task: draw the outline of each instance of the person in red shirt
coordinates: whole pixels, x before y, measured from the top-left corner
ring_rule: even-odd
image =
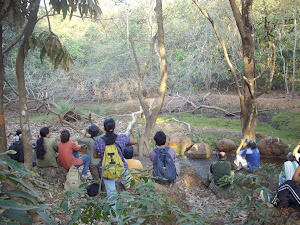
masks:
[[[73,153],[73,151],[77,153],[80,149],[81,146],[76,144],[75,142],[69,140],[70,138],[70,132],[67,130],[63,130],[60,137],[61,141],[58,145],[58,157],[60,165],[64,168],[68,170],[72,167],[70,166],[76,166],[78,169],[81,165],[85,165],[82,172],[82,176],[85,180],[87,178],[87,174],[90,162],[90,156],[88,155],[84,155],[80,158],[76,158]]]

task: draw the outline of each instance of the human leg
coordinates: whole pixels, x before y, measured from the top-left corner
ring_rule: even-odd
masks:
[[[282,184],[278,189],[271,203],[274,205],[277,205],[278,202],[283,201],[283,200],[288,198],[290,194],[294,197],[295,201],[300,205],[300,186],[292,181],[290,180],[288,180]]]
[[[115,179],[108,179],[103,177],[103,181],[105,186],[108,198],[109,200],[113,195],[117,194],[116,186],[115,183]],[[111,212],[112,210],[115,211],[116,207],[116,201],[112,201],[114,202],[109,202],[110,206],[111,206],[110,213],[111,218],[115,218],[114,217]]]
[[[100,180],[99,169],[99,165],[89,165],[89,168],[92,176],[94,180],[98,180],[96,181]]]
[[[72,152],[75,158],[79,158],[79,151],[76,151],[72,149]]]
[[[88,155],[83,155],[81,158],[83,162],[82,164],[78,165],[75,166],[78,168],[82,165],[84,165],[84,167],[82,171],[82,175],[87,176],[87,174],[90,162],[90,156]]]

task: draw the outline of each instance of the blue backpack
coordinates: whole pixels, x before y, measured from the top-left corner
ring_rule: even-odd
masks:
[[[161,183],[159,184],[174,182],[176,178],[176,168],[173,160],[171,156],[168,152],[168,151],[170,147],[164,147],[166,148],[159,150],[161,149],[156,148],[152,151],[156,152],[156,155],[153,162],[153,176],[155,180],[156,183]]]

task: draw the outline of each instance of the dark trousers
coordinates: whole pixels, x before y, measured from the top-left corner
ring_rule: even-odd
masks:
[[[299,184],[292,181],[292,180],[288,180],[281,185],[280,185],[277,191],[273,200],[272,199],[272,204],[276,205],[277,203],[275,202],[279,201],[279,202],[284,199],[288,197],[289,195],[293,196],[293,197],[298,204],[300,205],[300,188]]]

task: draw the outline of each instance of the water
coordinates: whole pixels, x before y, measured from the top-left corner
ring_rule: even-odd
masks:
[[[211,162],[217,161],[216,157],[214,156],[210,157],[212,158],[206,159],[193,159],[189,158],[179,157],[176,159],[176,162],[178,162],[181,164],[188,164],[195,168],[196,173],[200,175],[201,177],[206,178],[209,171],[210,165],[213,163]],[[268,164],[273,164],[279,169],[281,169],[285,161],[284,159],[272,158],[261,158],[261,165]],[[229,156],[227,159],[227,161],[232,162],[232,164],[235,158],[234,156]]]

